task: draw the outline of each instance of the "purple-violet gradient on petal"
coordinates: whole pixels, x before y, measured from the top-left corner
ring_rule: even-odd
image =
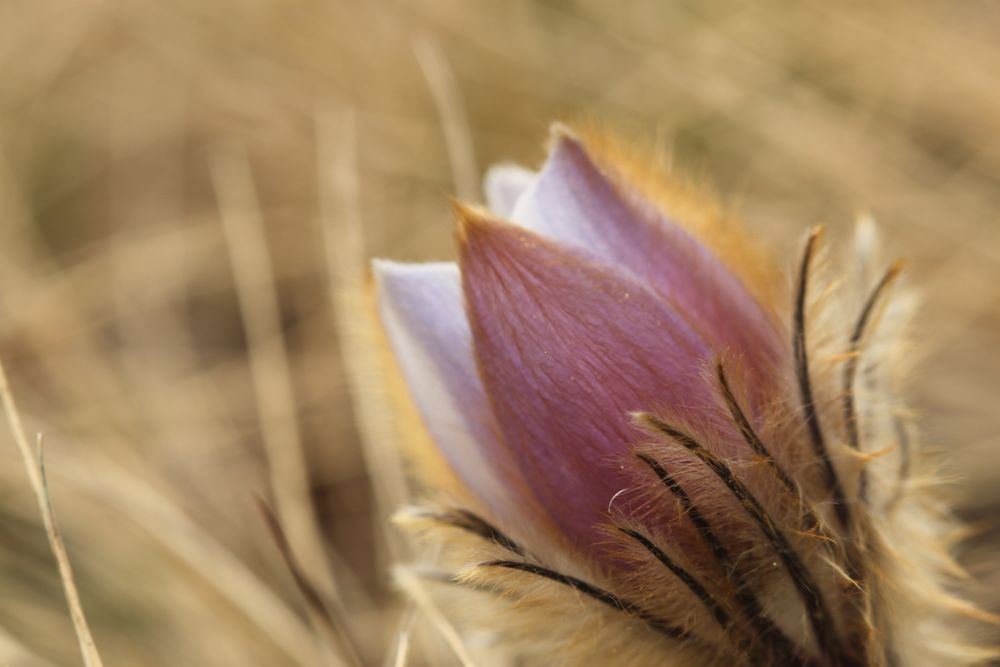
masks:
[[[460,257],[463,285],[479,369],[505,443],[535,495],[561,529],[579,548],[590,549],[602,540],[595,526],[607,520],[607,504],[614,494],[632,482],[622,467],[638,434],[630,425],[629,411],[663,408],[709,415],[716,405],[711,386],[700,374],[713,353],[700,336],[672,306],[629,276],[522,228],[464,210]]]
[[[552,152],[537,178],[515,206],[510,219],[553,240],[584,251],[642,281],[678,307],[712,346],[716,354],[733,361],[739,358],[757,383],[768,383],[785,348],[774,322],[741,282],[705,245],[635,192],[610,178],[592,158],[583,144],[565,129],[556,129]]]

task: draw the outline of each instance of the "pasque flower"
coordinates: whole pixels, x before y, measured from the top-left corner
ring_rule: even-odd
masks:
[[[460,482],[448,498],[406,514],[437,543],[435,562],[468,588],[498,590],[513,607],[482,620],[518,658],[533,664],[659,664],[890,665],[921,660],[903,627],[918,614],[937,622],[924,599],[944,595],[935,569],[922,558],[894,552],[920,538],[894,527],[891,518],[916,517],[927,533],[927,507],[907,495],[904,475],[912,466],[908,434],[889,390],[895,376],[887,360],[861,356],[865,345],[885,350],[902,312],[893,312],[879,339],[873,324],[898,270],[892,267],[863,293],[839,351],[835,331],[807,337],[808,321],[828,321],[836,306],[810,300],[809,285],[819,234],[811,235],[789,292],[776,265],[712,203],[671,176],[635,166],[614,143],[557,126],[548,157],[538,173],[507,165],[492,169],[486,181],[489,211],[457,205],[459,262],[375,265],[380,312],[393,350],[424,425]],[[934,664],[965,664],[961,655],[937,651]],[[574,610],[572,618],[556,624],[552,615]],[[874,238],[868,226],[860,237],[870,246]]]

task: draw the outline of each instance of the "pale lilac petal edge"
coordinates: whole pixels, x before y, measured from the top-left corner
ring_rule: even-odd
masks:
[[[414,264],[375,260],[372,264],[376,282],[379,313],[391,346],[418,410],[435,443],[461,478],[488,507],[502,514],[502,508],[508,506],[506,490],[493,459],[500,450],[491,410],[474,362],[471,334],[465,313],[459,271],[455,262],[442,262]]]

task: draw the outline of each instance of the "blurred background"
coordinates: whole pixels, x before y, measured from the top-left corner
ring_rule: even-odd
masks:
[[[912,397],[922,419],[924,440],[945,467],[960,514],[974,526],[961,554],[982,605],[1000,612],[1000,464],[1000,85],[1000,5],[984,0],[961,2],[756,3],[565,0],[490,2],[475,0],[171,0],[6,0],[0,11],[0,353],[30,432],[43,431],[51,496],[98,646],[107,665],[319,665],[303,603],[253,501],[259,495],[276,507],[292,537],[300,535],[302,564],[328,563],[365,660],[378,665],[397,631],[399,603],[390,581],[384,519],[394,491],[371,484],[368,464],[381,465],[378,422],[357,397],[371,379],[352,347],[368,325],[356,297],[364,257],[423,260],[453,257],[449,193],[477,201],[481,171],[498,160],[538,165],[550,121],[593,116],[655,145],[716,190],[789,264],[805,228],[826,222],[836,243],[847,238],[857,214],[870,211],[883,225],[888,255],[908,258],[909,279],[924,295]],[[57,573],[17,451],[5,428],[0,446],[0,664],[20,667],[81,664]],[[312,502],[317,525],[300,511]]]

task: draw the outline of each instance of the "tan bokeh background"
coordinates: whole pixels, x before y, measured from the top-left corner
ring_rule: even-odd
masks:
[[[52,496],[97,640],[108,665],[316,665],[299,597],[254,506],[254,494],[270,498],[266,436],[303,445],[311,490],[355,633],[372,665],[381,659],[397,624],[377,508],[362,454],[338,340],[353,324],[336,315],[330,284],[344,269],[324,251],[324,223],[337,251],[346,250],[338,216],[358,212],[367,255],[420,260],[453,256],[448,193],[475,199],[481,170],[500,159],[537,165],[551,119],[597,117],[667,151],[678,165],[712,185],[789,262],[805,227],[827,222],[834,243],[846,239],[856,214],[870,210],[883,225],[889,254],[909,258],[908,278],[925,296],[917,327],[920,361],[912,390],[927,442],[941,452],[963,514],[978,527],[964,554],[985,605],[1000,606],[1000,531],[993,518],[1000,506],[1000,222],[999,8],[990,2],[789,3],[405,0],[260,1],[18,0],[0,5],[0,351],[31,431],[44,431]],[[0,440],[0,664],[80,664],[55,569],[15,449],[6,434]],[[233,267],[249,267],[243,291],[265,296],[242,305]],[[256,344],[243,323],[248,308],[263,318]],[[259,214],[269,254],[261,255],[255,226],[238,223]],[[329,175],[342,186],[323,209],[323,184]],[[272,334],[283,334],[287,367]],[[273,261],[274,282],[258,269]]]

